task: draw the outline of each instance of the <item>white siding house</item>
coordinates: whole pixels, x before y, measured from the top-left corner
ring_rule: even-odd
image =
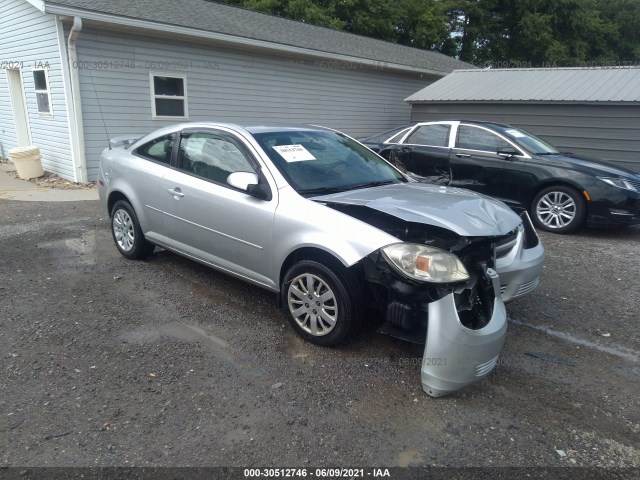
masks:
[[[22,143],[40,146],[45,169],[78,182],[95,180],[100,153],[112,136],[148,132],[165,125],[186,120],[254,121],[322,124],[359,137],[409,122],[411,109],[402,99],[424,86],[467,64],[440,54],[397,45],[202,0],[141,0],[134,2],[122,0],[3,0],[0,9],[0,116],[0,155],[6,156],[9,149]],[[26,122],[20,119],[21,102],[26,112]],[[32,73],[32,69],[44,65],[44,73]],[[47,97],[50,103],[50,112],[43,111]],[[44,76],[47,89],[42,91]]]
[[[54,16],[45,14],[23,0],[1,0],[0,9],[0,155],[8,157],[8,150],[14,147],[32,144],[40,147],[44,168],[67,178],[74,178],[69,136],[70,126],[67,108],[65,71],[62,67],[63,55],[60,46],[60,25]],[[39,79],[40,87],[36,95],[35,78]]]

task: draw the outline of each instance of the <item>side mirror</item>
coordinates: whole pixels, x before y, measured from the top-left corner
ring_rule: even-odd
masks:
[[[258,174],[251,172],[235,172],[230,174],[227,178],[227,183],[231,186],[240,190],[248,192],[250,186],[254,185],[258,185],[259,181]]]
[[[498,147],[496,154],[502,157],[507,158],[509,158],[514,157],[518,155],[518,151],[514,148],[509,146],[507,147]]]
[[[266,200],[268,201],[272,199],[271,191],[265,180],[260,181],[260,177],[254,172],[234,172],[227,177],[227,183],[233,187],[246,192],[250,195],[260,199]]]

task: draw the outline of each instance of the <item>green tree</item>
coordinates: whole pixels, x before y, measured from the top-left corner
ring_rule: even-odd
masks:
[[[445,42],[449,35],[445,19],[446,13],[439,0],[399,0],[393,3],[386,0],[226,0],[224,3],[320,26],[343,30],[351,33],[420,48],[437,49]]]
[[[617,37],[608,40],[613,43],[608,47],[615,52],[618,60],[621,64],[630,63],[637,65],[640,61],[640,0],[599,0],[598,5],[603,17],[615,25],[617,32]]]
[[[621,35],[615,20],[604,15],[601,6],[605,0],[451,0],[448,4],[448,19],[459,58],[480,65],[509,66],[570,66],[591,63],[610,63],[620,58],[620,49],[616,47]],[[621,15],[632,27],[635,18],[631,15]],[[621,4],[638,3],[637,0],[614,0]]]
[[[385,0],[226,0],[225,3],[309,23],[424,49],[432,49],[480,66],[567,66],[632,62],[637,63],[640,59],[640,0],[399,0],[392,2]]]
[[[339,19],[334,13],[333,2],[329,1],[315,0],[227,0],[221,3],[224,3],[285,18],[296,20],[311,24],[341,30],[346,28],[345,22]]]
[[[344,30],[352,33],[375,38],[392,42],[397,41],[397,35],[395,27],[400,17],[400,11],[395,3],[382,0],[347,0],[335,1],[331,1],[332,9],[337,17],[345,24]]]
[[[447,12],[442,2],[435,0],[401,0],[395,4],[399,12],[398,17],[394,23],[394,29],[396,33],[396,41],[401,44],[423,49],[429,49],[440,50],[450,36],[450,31],[446,22],[447,18]]]
[[[596,0],[512,0],[513,7],[508,12],[509,17],[506,23],[510,28],[506,51],[509,60],[529,61],[536,65],[545,65],[572,66],[594,61],[602,62],[615,60],[616,54],[609,47],[615,40],[618,34],[614,24],[601,16]]]

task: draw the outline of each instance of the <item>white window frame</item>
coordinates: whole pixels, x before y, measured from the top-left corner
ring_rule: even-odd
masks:
[[[187,83],[187,78],[185,74],[151,71],[149,73],[152,119],[157,120],[188,120]],[[155,95],[155,86],[154,77],[163,77],[178,78],[183,81],[183,88],[184,96],[159,95]],[[156,99],[182,100],[184,107],[184,116],[175,116],[157,115],[156,110]]]
[[[34,88],[36,104],[36,108],[39,115],[49,117],[53,117],[53,107],[52,103],[51,90],[48,73],[48,68],[42,67],[33,67],[32,70],[32,77],[34,84]],[[46,90],[37,90],[35,82],[35,78],[34,74],[38,71],[43,71],[45,75],[45,79],[47,88]],[[37,95],[46,93],[47,95],[49,107],[49,111],[47,112],[40,111],[38,106]]]

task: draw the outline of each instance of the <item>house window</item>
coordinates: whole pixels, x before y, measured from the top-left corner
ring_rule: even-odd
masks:
[[[181,118],[186,119],[188,116],[187,110],[186,89],[186,76],[173,74],[164,74],[150,73],[152,113],[153,118],[172,118],[170,119]]]
[[[38,69],[33,71],[33,75],[37,104],[38,113],[51,115],[50,94],[47,69]]]

